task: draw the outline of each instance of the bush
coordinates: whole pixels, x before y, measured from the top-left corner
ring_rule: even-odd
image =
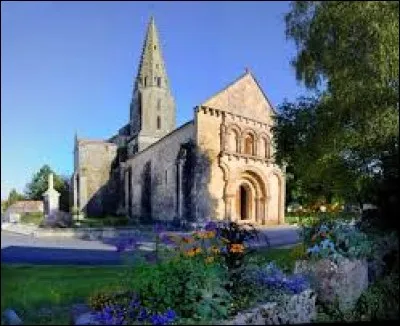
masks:
[[[399,273],[393,273],[386,276],[382,279],[376,282],[363,293],[357,303],[355,314],[359,319],[374,320],[395,320],[399,318]]]
[[[302,226],[301,235],[303,239],[303,243],[308,247],[307,252],[308,257],[314,259],[329,258],[336,260],[345,257],[351,259],[357,259],[371,257],[373,250],[372,251],[373,241],[366,234],[360,231],[354,226],[346,222],[338,220],[338,221],[319,222],[310,226]]]
[[[230,304],[231,298],[225,288],[227,276],[223,268],[217,264],[209,263],[205,263],[203,258],[199,256],[197,257],[181,257],[154,265],[143,263],[134,267],[132,271],[133,277],[130,285],[139,295],[144,305],[155,311],[162,311],[168,308],[174,309],[180,317],[187,318],[192,318],[196,320],[205,320],[225,318],[228,314],[228,309]]]
[[[43,213],[39,212],[34,212],[30,213],[27,213],[21,214],[21,220],[20,218],[21,223],[32,223],[36,225],[40,225],[43,220]]]

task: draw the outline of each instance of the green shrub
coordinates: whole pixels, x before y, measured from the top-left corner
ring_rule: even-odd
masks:
[[[374,320],[394,320],[399,318],[399,273],[393,273],[386,276],[369,287],[361,296],[358,300],[355,313],[359,319]]]
[[[39,226],[43,219],[43,213],[39,212],[33,212],[31,213],[25,213],[21,215],[21,220],[20,218],[21,223],[32,223]]]
[[[132,271],[133,276],[130,286],[140,297],[144,305],[155,311],[163,311],[169,308],[174,309],[181,318],[191,318],[195,320],[202,320],[221,319],[227,317],[231,299],[229,294],[225,288],[227,275],[223,268],[217,264],[205,264],[202,256],[194,257],[181,257],[154,265],[143,263],[136,265]]]

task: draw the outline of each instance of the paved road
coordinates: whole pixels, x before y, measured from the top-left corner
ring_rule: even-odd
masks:
[[[13,233],[6,231],[1,231],[1,262],[8,263],[60,264],[91,265],[113,265],[122,263],[122,256],[117,252],[113,243],[116,239],[102,240],[83,240],[71,238],[36,238],[29,235],[25,235]],[[298,242],[297,228],[292,226],[271,228],[262,230],[262,233],[267,235],[270,241],[272,247],[288,245]],[[140,249],[146,251],[151,250],[152,243],[144,241]]]

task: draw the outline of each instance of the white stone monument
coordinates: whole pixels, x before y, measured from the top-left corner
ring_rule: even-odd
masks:
[[[56,218],[57,214],[59,211],[59,201],[60,193],[55,190],[53,186],[53,175],[51,172],[48,177],[48,187],[47,191],[43,194],[44,200],[44,211],[45,219],[47,220],[51,220]]]

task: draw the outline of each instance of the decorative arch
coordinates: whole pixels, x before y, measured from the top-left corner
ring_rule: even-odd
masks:
[[[227,136],[228,142],[228,148],[230,152],[240,153],[240,142],[241,128],[236,124],[231,124],[227,126],[227,132],[228,138]]]
[[[260,224],[264,222],[269,190],[267,186],[266,178],[258,168],[246,166],[238,170],[235,179],[231,179],[226,189],[227,191],[227,198],[232,201],[228,206],[232,208],[230,216],[238,222],[248,222]],[[246,219],[242,218],[245,213]]]
[[[259,138],[259,156],[269,159],[271,156],[271,140],[270,136],[265,133],[262,133]]]
[[[252,129],[251,128],[247,128],[242,131],[241,136],[242,149],[243,149],[242,153],[250,155],[256,155],[257,151],[257,146],[258,136],[256,132]]]

